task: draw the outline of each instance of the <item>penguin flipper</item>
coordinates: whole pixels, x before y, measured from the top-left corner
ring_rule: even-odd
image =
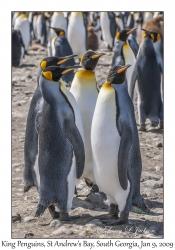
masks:
[[[42,111],[41,110],[39,111],[38,112],[35,119],[35,128],[38,134],[39,134],[39,130],[41,122],[42,116],[41,117]]]
[[[128,91],[131,98],[133,101],[134,94],[134,90],[136,81],[138,78],[138,67],[136,62],[132,75],[130,85]]]
[[[66,119],[64,125],[65,131],[69,140],[71,143],[73,147],[74,152],[76,160],[76,171],[77,179],[79,179],[80,178],[82,174],[84,169],[85,159],[84,144],[81,136],[75,124],[76,123],[71,122],[70,120]]]
[[[121,137],[119,149],[118,156],[118,171],[119,181],[121,186],[125,191],[127,188],[128,184],[128,180],[127,173],[128,167],[129,161],[128,163],[130,148],[131,148],[132,140],[132,131],[128,124],[127,124],[126,120],[125,120],[121,122]]]
[[[139,46],[136,41],[133,35],[131,36],[133,37],[128,37],[128,42],[135,56],[136,57],[138,53],[139,47]]]

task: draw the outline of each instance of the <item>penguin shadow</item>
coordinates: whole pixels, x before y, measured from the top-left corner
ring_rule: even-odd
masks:
[[[111,66],[111,64],[108,64],[98,63],[98,66]]]
[[[33,67],[38,67],[34,64],[22,64],[22,65],[17,68],[20,68]]]
[[[151,132],[152,133],[159,134],[163,134],[163,129],[157,128],[152,128],[148,130],[146,130],[147,133]]]

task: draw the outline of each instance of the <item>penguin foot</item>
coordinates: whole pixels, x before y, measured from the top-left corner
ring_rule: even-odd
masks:
[[[145,124],[140,124],[140,128],[139,126],[138,131],[146,131],[146,127]]]
[[[118,214],[119,210],[118,209],[118,205],[111,204],[110,207],[109,215],[117,217],[115,218],[118,219]]]
[[[162,129],[163,129],[163,121],[160,121],[159,128]]]
[[[59,220],[62,221],[69,221],[80,218],[80,216],[69,216],[68,213],[62,212],[60,212],[60,215]]]
[[[55,211],[55,206],[54,205],[50,205],[48,208],[51,216],[52,216],[53,220],[55,218],[59,218],[60,214],[60,213]]]
[[[101,222],[106,223],[108,224],[106,225],[110,225],[108,226],[113,225],[117,225],[126,224],[128,221],[129,213],[125,213],[121,212],[120,214],[120,218],[116,220],[111,220],[105,221],[105,220]]]
[[[29,191],[32,187],[33,186],[24,186],[24,193]]]
[[[43,205],[39,204],[38,205],[37,210],[35,214],[35,217],[38,217],[42,215],[46,209],[47,207]]]
[[[78,194],[76,186],[75,187],[74,195],[77,197],[78,197]]]

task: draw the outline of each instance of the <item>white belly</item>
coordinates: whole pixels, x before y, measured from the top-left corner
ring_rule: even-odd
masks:
[[[30,26],[29,22],[27,18],[23,19],[22,19],[19,17],[17,17],[14,25],[14,29],[19,30],[20,30],[22,37],[25,47],[25,51],[27,51],[29,47],[30,43]]]
[[[69,23],[68,27],[67,34],[68,41],[72,49],[73,53],[74,54],[78,55],[79,58],[81,58],[82,54],[86,52],[86,33],[83,19],[82,15],[75,15],[71,13],[70,16]]]
[[[112,42],[112,37],[110,31],[110,21],[108,17],[108,13],[106,12],[101,12],[100,19],[101,27],[103,38],[106,42],[109,46],[110,44],[111,49],[113,47]]]
[[[87,77],[86,79],[86,75],[82,75],[82,78],[83,82],[79,79],[77,77],[77,73],[76,73],[70,90],[71,92],[74,96],[77,102],[80,109],[83,124],[85,139],[85,167],[82,176],[89,179],[94,183],[93,166],[92,158],[91,139],[90,134],[91,136],[91,125],[95,107],[98,94],[97,88],[96,86],[95,75],[92,71],[90,74],[91,74],[89,78]]]
[[[127,190],[122,189],[119,181],[118,172],[118,153],[120,142],[120,136],[116,127],[116,113],[115,94],[114,90],[105,90],[101,90],[98,97],[94,114],[92,123],[91,134],[92,151],[93,155],[94,170],[94,174],[96,182],[101,192],[102,191],[112,198],[113,202],[119,206],[119,211],[123,211],[126,204],[127,197],[129,192],[129,180]],[[106,92],[108,91],[108,95]]]
[[[72,206],[72,201],[74,196],[76,181],[77,181],[76,176],[76,161],[74,153],[73,156],[72,165],[69,173],[67,178],[68,188],[68,192],[67,207],[67,211],[68,213],[71,208]]]
[[[37,34],[37,38],[40,39],[42,39],[42,15],[39,15],[36,22],[36,27],[37,31],[36,29]]]
[[[136,62],[135,56],[133,52],[128,43],[127,41],[123,47],[123,53],[125,64],[125,65],[130,64],[131,66],[127,69],[126,74],[127,81],[128,85],[128,90],[129,88],[131,79],[133,71],[135,66],[135,62]]]
[[[50,25],[51,27],[63,29],[65,31],[65,35],[67,35],[67,22],[62,12],[54,12],[54,13],[51,20],[51,25]],[[49,38],[50,36],[50,42],[53,38],[54,36],[55,38],[56,33],[51,29],[50,28],[50,33]]]

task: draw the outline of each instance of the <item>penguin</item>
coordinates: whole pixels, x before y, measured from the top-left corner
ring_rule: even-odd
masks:
[[[94,19],[95,17],[96,23],[95,21],[96,24],[94,28],[94,30],[96,33],[98,37],[98,45],[100,45],[102,40],[101,38],[102,36],[101,26],[100,21],[100,15],[98,14],[94,14]]]
[[[99,44],[98,39],[98,37],[95,32],[94,27],[91,25],[89,25],[87,29],[88,43],[87,42],[88,50],[94,50],[94,51],[98,50],[98,42]]]
[[[30,45],[30,38],[31,40],[30,33],[30,24],[27,17],[26,13],[22,12],[21,14],[16,17],[14,25],[14,29],[16,30],[20,30],[22,37],[25,48],[25,54],[27,54],[27,51]]]
[[[125,29],[121,31],[116,33],[116,38],[124,43],[122,47],[121,56],[122,56],[124,61],[124,65],[129,64],[131,64],[131,66],[126,72],[127,87],[129,87],[132,74],[133,70],[136,60],[136,55],[138,48],[138,47],[136,49],[136,45],[138,46],[137,44],[133,37],[128,40],[129,35],[137,29],[138,28],[135,28],[131,29]],[[115,59],[116,58],[113,58],[113,62]],[[134,48],[133,46],[134,43]],[[115,54],[114,55],[115,57]]]
[[[18,30],[14,30],[13,28],[12,33],[12,66],[16,66],[14,67],[21,66],[22,64],[22,60],[24,56],[25,52],[25,49],[21,34],[22,33]]]
[[[43,100],[40,90],[39,85],[39,80],[42,70],[43,70],[47,67],[55,65],[59,66],[68,60],[69,60],[76,55],[73,55],[62,58],[56,57],[51,57],[45,58],[40,62],[40,66],[38,67],[37,78],[37,87],[35,91],[31,101],[27,119],[25,136],[24,153],[25,166],[24,171],[24,192],[26,192],[33,186],[35,186],[38,190],[38,185],[37,183],[35,170],[36,160],[38,152],[38,146],[37,148],[38,140],[38,136],[37,132],[35,128],[35,120],[38,113],[38,112],[42,110]]]
[[[137,206],[141,209],[146,210],[147,208],[143,198],[140,193],[140,180],[142,168],[138,133],[136,124],[133,104],[126,87],[124,83],[126,75],[125,72],[130,65],[126,65],[122,66],[118,65],[111,68],[107,77],[107,81],[103,85],[99,93],[93,117],[91,129],[91,139],[93,162],[95,180],[100,190],[106,194],[108,199],[108,204],[110,207],[110,211],[111,219],[117,218],[113,221],[109,220],[102,222],[109,224],[122,224],[127,223],[129,214],[133,205]],[[120,217],[118,220],[118,212],[120,212]]]
[[[160,85],[161,79],[161,74],[159,66],[157,61],[156,54],[154,48],[153,43],[160,39],[160,34],[152,31],[148,31],[144,29],[144,38],[139,50],[136,63],[134,69],[132,76],[131,81],[129,88],[129,94],[133,100],[133,93],[136,80],[137,80],[137,84],[138,88],[137,92],[138,96],[137,105],[138,109],[139,121],[140,126],[139,130],[144,131],[146,130],[145,122],[148,117],[151,121],[151,127],[157,127],[160,119],[160,128],[163,128],[163,105],[161,97],[161,89]]]
[[[46,18],[43,12],[39,13],[41,14],[38,14],[36,22],[36,26],[37,38],[42,46],[46,46],[45,45],[47,41],[47,37],[46,22]]]
[[[103,38],[105,41],[107,45],[108,49],[112,51],[112,49],[114,45],[114,40],[116,33],[117,27],[115,19],[115,15],[114,12],[101,12],[100,17],[100,21],[101,27]]]
[[[41,74],[39,81],[40,89],[44,100],[42,113],[40,118],[40,125],[37,126],[39,137],[39,154],[38,158],[39,170],[39,201],[35,217],[38,217],[44,213],[45,209],[51,205],[57,205],[60,212],[59,219],[61,221],[68,221],[79,218],[79,216],[69,216],[68,213],[72,206],[72,202],[74,195],[75,186],[77,179],[79,179],[83,172],[84,168],[85,155],[84,154],[84,139],[83,128],[80,111],[75,99],[68,89],[61,83],[60,79],[63,74],[80,67],[78,64],[74,66],[66,67],[61,68],[57,66],[52,66],[45,68]]]
[[[134,28],[134,12],[130,12],[128,16],[128,17],[126,25],[127,28],[130,29]]]
[[[69,16],[69,21],[68,25],[67,34],[68,41],[71,47],[74,54],[77,54],[79,59],[81,59],[82,55],[87,51],[87,30],[85,24],[84,17],[82,12],[71,12]]]
[[[12,27],[14,27],[15,22],[16,18],[21,14],[19,13],[21,12],[18,11],[14,12],[12,19]]]
[[[51,27],[49,26],[50,29],[54,30],[57,36],[55,40],[55,36],[52,40],[51,45],[52,55],[55,56],[60,57],[64,57],[73,54],[72,50],[66,37],[65,36],[65,32],[63,29]],[[71,71],[66,74],[62,76],[63,81],[66,81],[67,83],[71,83],[73,79],[74,75],[74,73],[75,72]],[[62,66],[71,66],[75,65],[75,61],[73,57],[70,60],[65,62]]]
[[[123,20],[121,16],[121,13],[119,12],[115,12],[116,17],[116,21],[118,24],[120,28],[120,30],[123,30],[124,28],[124,24]]]
[[[53,16],[52,14],[50,24],[49,26],[57,28],[63,29],[65,33],[66,38],[67,36],[67,21],[63,13],[64,12],[53,12]],[[54,37],[55,37],[55,33],[54,30],[50,29],[49,33],[48,44],[47,43],[48,56],[53,56],[51,51],[51,42]]]
[[[119,40],[115,38],[113,52],[114,50],[114,52],[112,60],[111,67],[115,66],[116,65],[125,65],[125,62],[123,56],[122,50],[124,43],[124,42]]]
[[[85,181],[88,186],[92,187],[92,191],[98,190],[95,181],[93,173],[92,153],[91,150],[91,142],[90,135],[92,119],[98,95],[98,90],[94,70],[97,64],[99,59],[105,53],[100,53],[90,50],[83,54],[80,63],[83,69],[76,72],[71,86],[70,91],[74,96],[80,108],[83,123],[85,138],[85,166],[84,171],[81,178],[85,178]]]
[[[153,12],[149,11],[145,12],[143,14],[143,22],[145,22],[149,20],[153,19]]]

